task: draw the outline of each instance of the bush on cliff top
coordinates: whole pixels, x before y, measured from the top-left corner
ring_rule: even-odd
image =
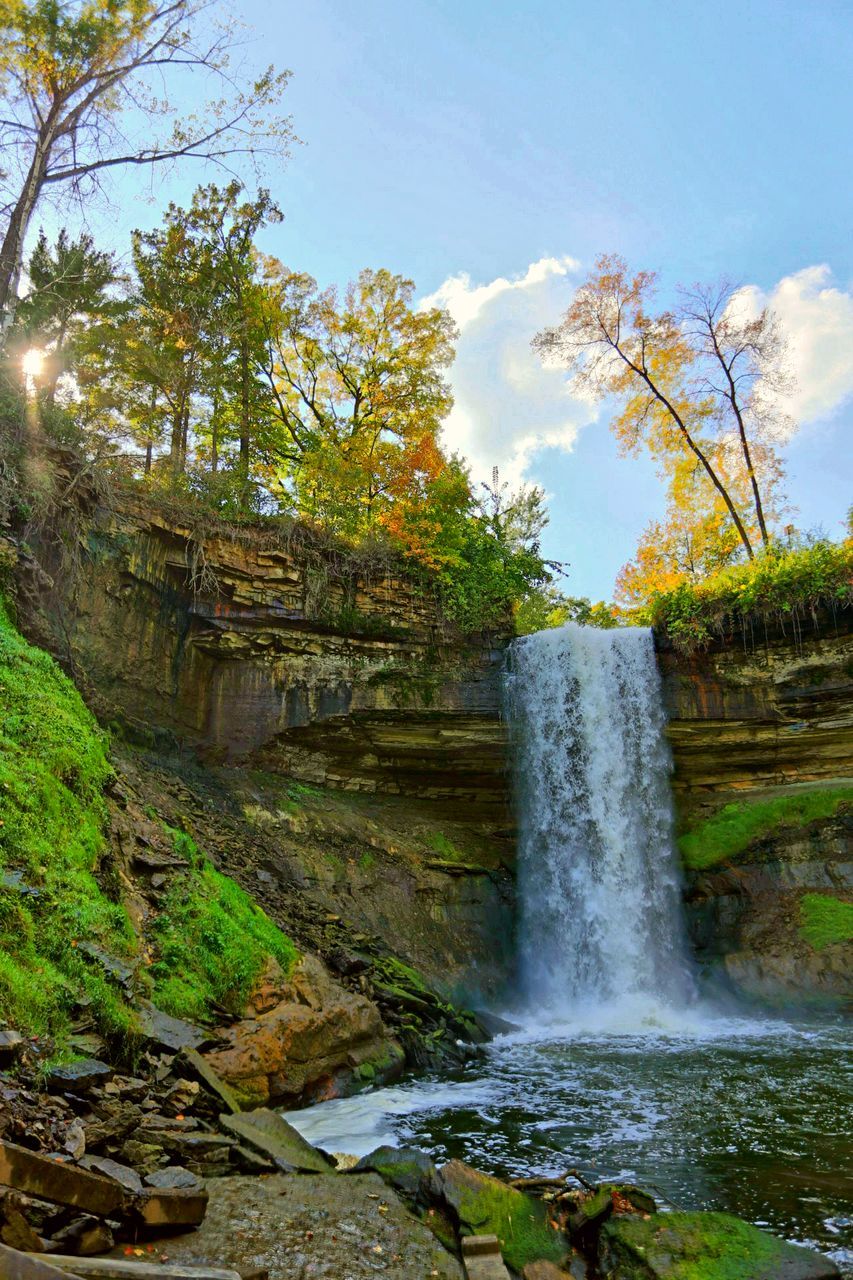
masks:
[[[95,876],[105,847],[103,786],[111,775],[105,738],[71,682],[47,654],[28,644],[12,625],[7,606],[0,597],[0,1016],[27,1032],[60,1036],[67,1031],[75,1005],[86,1001],[101,1033],[121,1040],[133,1034],[133,1017],[123,997],[77,945],[85,940],[116,956],[130,958],[137,945],[125,908],[109,897]]]
[[[707,645],[714,637],[750,623],[784,617],[803,618],[816,609],[843,606],[853,602],[853,539],[840,544],[822,541],[804,548],[767,552],[748,562],[731,566],[695,583],[684,582],[671,591],[654,595],[638,620],[652,625],[664,632],[681,651],[688,652]]]
[[[812,821],[833,816],[843,802],[853,802],[853,787],[827,787],[764,800],[746,800],[727,805],[707,820],[680,837],[679,846],[684,864],[689,869],[702,870],[734,857],[746,850],[754,841],[767,837],[786,826],[802,826]]]

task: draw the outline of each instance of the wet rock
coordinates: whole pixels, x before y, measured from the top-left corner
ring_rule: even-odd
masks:
[[[0,1028],[0,1066],[6,1067],[18,1057],[24,1045],[23,1037],[15,1030],[8,1028]]]
[[[159,1010],[148,1001],[140,1001],[138,1008],[138,1013],[141,1030],[149,1042],[156,1046],[175,1051],[186,1048],[197,1049],[210,1041],[211,1037],[201,1028],[184,1020],[172,1017]]]
[[[53,1067],[48,1074],[47,1079],[48,1088],[58,1091],[77,1092],[84,1092],[97,1085],[104,1083],[112,1078],[113,1070],[109,1065],[97,1059],[85,1058],[66,1064]]]
[[[195,1190],[201,1187],[202,1183],[198,1176],[186,1168],[179,1166],[170,1166],[147,1175],[145,1179],[145,1185],[156,1188],[187,1189]]]
[[[581,1201],[576,1211],[569,1217],[568,1226],[573,1240],[585,1246],[592,1242],[603,1224],[613,1212],[613,1201],[610,1187],[605,1186],[598,1189],[589,1196]]]
[[[475,1010],[475,1015],[482,1028],[493,1038],[499,1035],[512,1034],[521,1030],[521,1026],[487,1010]]]
[[[357,1162],[351,1171],[355,1173],[373,1171],[379,1174],[385,1182],[394,1187],[407,1202],[420,1208],[424,1208],[441,1195],[441,1184],[436,1166],[428,1155],[414,1148],[397,1148],[386,1145],[378,1148]]]
[[[525,1266],[522,1272],[522,1280],[566,1280],[566,1271],[562,1268],[555,1265],[554,1263],[542,1260],[538,1260]]]
[[[41,1252],[44,1247],[41,1240],[21,1210],[21,1198],[13,1194],[8,1194],[4,1199],[0,1213],[0,1240],[9,1247],[26,1252]]]
[[[514,1189],[497,1179],[481,1173],[454,1159],[440,1168],[439,1173],[441,1194],[458,1221],[460,1235],[496,1235],[500,1241],[503,1258],[511,1268],[520,1272],[528,1262],[543,1260],[559,1263],[568,1253],[568,1244],[565,1238],[549,1221],[546,1209],[542,1202]]]
[[[51,1248],[56,1252],[84,1257],[98,1255],[109,1251],[115,1243],[112,1230],[106,1223],[94,1217],[84,1215],[74,1220],[51,1238]]]
[[[281,1001],[266,1013],[236,1023],[222,1034],[221,1047],[203,1056],[210,1067],[223,1078],[244,1106],[261,1105],[278,1100],[289,1103],[340,1096],[358,1087],[357,1069],[371,1066],[376,1080],[388,1080],[401,1070],[403,1055],[398,1045],[387,1036],[379,1011],[372,1002],[341,987],[316,957],[304,956],[289,980]]]
[[[86,1133],[83,1125],[79,1119],[75,1119],[67,1126],[65,1137],[64,1148],[74,1160],[79,1160],[84,1155],[86,1146]]]
[[[675,1212],[644,1218],[636,1216],[615,1217],[603,1225],[599,1241],[598,1264],[603,1280],[679,1280],[688,1275],[725,1277],[729,1280],[835,1280],[840,1274],[835,1264],[823,1256],[780,1240],[731,1215],[707,1212]]]
[[[123,1144],[120,1152],[123,1158],[137,1170],[141,1170],[143,1173],[152,1171],[157,1168],[165,1157],[165,1153],[162,1145],[131,1139]]]
[[[509,1274],[502,1260],[500,1243],[494,1235],[486,1236],[470,1236],[462,1240],[462,1254],[468,1280],[509,1280]]]
[[[234,1093],[226,1083],[204,1058],[194,1049],[189,1047],[182,1050],[180,1054],[180,1062],[186,1067],[200,1080],[207,1090],[211,1094],[225,1107],[226,1111],[233,1114],[241,1110],[239,1102]]]

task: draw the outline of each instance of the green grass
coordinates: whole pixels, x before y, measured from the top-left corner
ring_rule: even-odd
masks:
[[[853,904],[833,896],[816,893],[809,893],[804,895],[800,902],[800,935],[816,950],[822,950],[829,945],[853,941]]]
[[[705,869],[737,856],[744,851],[755,841],[788,826],[803,826],[817,819],[829,818],[836,813],[841,804],[853,801],[853,787],[826,787],[761,801],[745,801],[729,804],[705,822],[680,837],[679,846],[684,864],[687,868],[695,870]]]
[[[298,956],[294,946],[261,909],[233,880],[217,871],[186,832],[171,830],[175,849],[190,861],[187,870],[173,877],[151,934],[157,953],[150,970],[154,983],[153,999],[156,1005],[174,1016],[205,1021],[213,1016],[217,1007],[239,1015],[254,984],[272,956],[287,974]]]
[[[106,852],[103,788],[111,775],[106,740],[72,683],[47,654],[27,643],[14,627],[7,604],[0,597],[0,1016],[26,1033],[64,1037],[77,1004],[86,1002],[101,1033],[115,1040],[132,1040],[135,1021],[124,997],[77,948],[84,939],[127,961],[135,954],[136,942],[127,912],[99,875]]]

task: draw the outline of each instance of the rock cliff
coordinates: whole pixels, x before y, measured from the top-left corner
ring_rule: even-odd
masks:
[[[681,830],[690,834],[701,865],[686,867],[687,920],[698,956],[724,972],[738,992],[779,1003],[849,1000],[853,995],[853,945],[841,935],[810,942],[807,913],[809,899],[825,906],[853,901],[853,808],[847,799],[853,778],[853,611],[849,608],[820,615],[799,626],[789,618],[750,636],[735,635],[687,658],[660,641],[659,652],[674,763],[674,789]],[[733,849],[713,850],[721,819],[735,835]],[[818,796],[829,795],[825,816],[810,819],[812,804],[790,802]]]
[[[295,525],[291,531],[213,527],[202,532],[130,499],[94,515],[86,534],[85,556],[72,582],[47,546],[39,553],[52,578],[52,588],[38,592],[54,648],[97,703],[101,714],[150,735],[152,728],[211,762],[259,766],[319,785],[440,800],[444,813],[492,830],[507,825],[504,744],[499,718],[501,653],[507,636],[462,636],[441,615],[434,599],[398,566],[346,553]]]
[[[266,840],[264,865],[276,881],[309,889],[315,902],[357,931],[391,938],[397,951],[449,994],[494,996],[512,968],[512,827],[501,702],[501,668],[509,634],[461,635],[442,615],[433,596],[397,563],[352,555],[299,528],[194,527],[168,511],[126,499],[87,514],[79,572],[69,576],[50,545],[36,549],[50,576],[31,593],[31,617],[104,718],[162,754],[191,748],[206,764],[209,778]],[[853,778],[853,609],[797,623],[789,617],[750,635],[734,634],[689,657],[659,638],[658,648],[674,763],[673,785],[681,832],[694,830],[727,805],[761,803],[804,787],[836,787]],[[806,892],[849,898],[850,830],[836,820],[777,829],[711,865],[687,870],[688,913],[697,953],[722,967],[739,990],[766,997],[845,993],[847,952],[833,943],[819,954],[802,939],[799,903]],[[307,787],[295,811],[275,779]]]

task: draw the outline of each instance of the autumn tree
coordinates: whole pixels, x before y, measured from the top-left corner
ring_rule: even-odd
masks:
[[[756,533],[766,540],[768,536],[761,486],[772,489],[781,473],[768,428],[769,412],[759,412],[760,392],[780,369],[781,352],[772,318],[767,312],[754,321],[739,319],[732,290],[689,290],[679,311],[652,309],[655,277],[646,271],[631,276],[623,259],[613,256],[599,259],[593,272],[579,288],[561,323],[538,333],[533,344],[544,358],[566,365],[579,391],[599,399],[614,397],[621,408],[611,425],[624,450],[631,451],[645,445],[669,478],[687,465],[701,474],[714,503],[722,504],[745,556],[753,558]],[[743,478],[748,480],[751,503],[745,506],[739,492]]]
[[[420,310],[413,304],[414,283],[386,270],[364,270],[340,297],[335,289],[321,290],[309,275],[287,271],[275,260],[267,260],[266,335],[267,355],[264,370],[277,432],[269,432],[270,453],[290,482],[299,511],[352,536],[381,523],[395,503],[419,501],[425,486],[436,480],[447,462],[437,442],[441,422],[453,403],[445,373],[453,357],[454,326],[447,313],[439,309]]]
[[[214,164],[285,152],[292,136],[289,120],[275,113],[288,76],[269,69],[257,77],[236,72],[228,63],[238,44],[234,25],[214,23],[215,0],[5,0],[0,15],[0,86],[4,98],[0,138],[0,331],[5,332],[13,318],[26,238],[34,214],[45,195],[89,197],[109,170],[129,166],[151,166],[191,158]],[[191,73],[218,86],[219,95],[198,113],[183,110],[168,96],[169,84],[184,83]]]

